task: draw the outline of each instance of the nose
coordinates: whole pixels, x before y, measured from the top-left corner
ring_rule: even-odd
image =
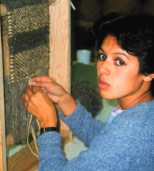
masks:
[[[111,67],[111,63],[110,65],[109,61],[98,61],[97,64],[97,71],[98,75],[102,75],[106,76],[110,75],[111,69],[110,71]]]

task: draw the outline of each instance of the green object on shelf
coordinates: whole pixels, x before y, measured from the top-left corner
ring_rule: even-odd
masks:
[[[71,78],[72,82],[76,81],[85,80],[89,81],[91,84],[97,87],[97,75],[96,64],[84,65],[86,64],[79,63],[75,62],[77,63],[73,63],[71,67]]]

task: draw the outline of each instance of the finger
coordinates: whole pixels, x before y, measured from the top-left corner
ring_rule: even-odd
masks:
[[[32,89],[33,93],[36,93],[41,91],[42,90],[38,87],[33,86]]]
[[[40,88],[41,90],[42,91],[45,93],[47,93],[47,90],[43,87]]]
[[[47,83],[56,82],[54,80],[49,78],[50,77],[43,76],[41,77],[36,77],[32,78],[32,81],[30,82],[28,82],[28,86],[38,86],[36,87],[41,86],[45,83]]]
[[[28,103],[26,101],[23,103],[26,109],[27,109],[28,105]]]
[[[47,91],[49,91],[53,86],[58,85],[54,82],[37,82],[33,83],[32,81],[31,85],[34,87],[39,87],[41,91],[41,87],[42,88]]]
[[[40,76],[32,78],[32,82],[49,82],[53,79],[51,79],[47,76]]]
[[[29,97],[33,95],[33,93],[31,89],[29,89],[31,88],[27,86],[26,89],[26,93],[28,97],[29,95]]]
[[[23,99],[23,103],[26,108],[27,108],[28,104],[29,98],[25,93],[22,97]]]

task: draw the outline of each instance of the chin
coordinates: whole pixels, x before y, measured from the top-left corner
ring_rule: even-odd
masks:
[[[113,95],[114,94],[107,92],[109,93],[105,92],[104,92],[100,90],[100,96],[105,99],[112,100],[119,98],[118,97]]]

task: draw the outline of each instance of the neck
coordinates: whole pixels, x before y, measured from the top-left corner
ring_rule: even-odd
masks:
[[[146,89],[145,91],[140,91],[137,93],[130,96],[119,99],[118,100],[118,105],[119,109],[123,109],[124,110],[126,109],[134,106],[141,103],[146,102],[152,101],[154,98],[152,95],[150,90],[148,89],[150,88]]]

